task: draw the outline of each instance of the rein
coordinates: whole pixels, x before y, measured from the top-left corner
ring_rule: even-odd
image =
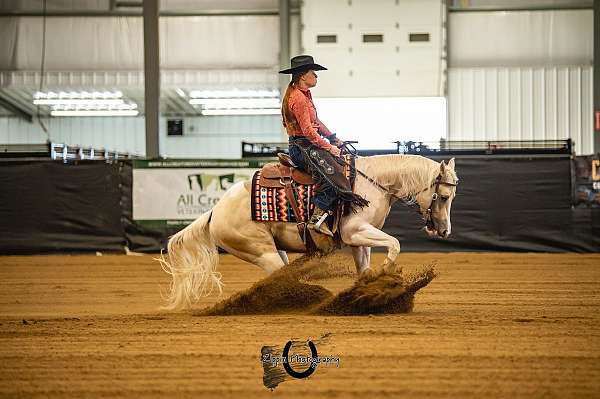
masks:
[[[438,192],[440,185],[444,185],[456,187],[458,185],[458,181],[455,183],[442,181],[442,175],[439,173],[435,180],[427,187],[426,187],[414,195],[415,197],[429,189],[435,186],[435,190],[428,208],[427,209],[427,215],[425,219],[425,226],[435,228],[432,216],[432,207],[439,197]],[[379,183],[375,180],[347,162],[342,157],[335,157],[348,166],[354,169],[356,173],[360,175],[372,184],[393,197],[406,203],[405,198],[400,197],[389,189]],[[420,214],[420,210],[416,210]]]

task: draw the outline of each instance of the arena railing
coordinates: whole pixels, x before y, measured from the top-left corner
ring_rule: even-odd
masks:
[[[79,160],[103,160],[110,162],[115,160],[140,158],[141,156],[137,154],[115,151],[101,148],[97,149],[90,147],[72,146],[62,143],[57,143],[51,142],[42,144],[0,144],[0,159],[4,160],[17,159],[42,160],[61,160],[66,163],[70,161]]]
[[[419,141],[396,141],[390,143],[390,148],[378,149],[360,149],[356,152],[360,155],[408,154],[435,156],[472,155],[476,156],[513,155],[547,155],[568,156],[573,155],[573,143],[571,139],[559,140],[537,140],[507,141],[496,140],[474,141],[452,141],[443,139],[435,142]],[[278,152],[288,152],[288,142],[242,142],[242,158],[271,158],[276,157]],[[349,141],[353,144],[357,144],[357,141]]]

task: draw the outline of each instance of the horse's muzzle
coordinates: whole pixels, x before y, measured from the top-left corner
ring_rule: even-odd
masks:
[[[432,226],[431,227],[428,223],[423,229],[428,235],[430,237],[437,237],[444,238],[444,239],[448,238],[450,234],[449,234],[448,230],[439,231]]]

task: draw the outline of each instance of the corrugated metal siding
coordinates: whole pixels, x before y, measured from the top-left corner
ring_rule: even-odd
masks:
[[[593,9],[583,9],[581,10],[553,10],[498,12],[450,12],[449,17],[448,41],[450,61],[450,67],[462,68],[469,67],[488,67],[507,66],[514,67],[533,66],[584,65],[591,64],[593,60]],[[522,0],[513,1],[511,6],[522,6]]]
[[[563,67],[520,67],[450,68],[449,73],[449,91],[448,95],[449,121],[448,140],[514,140],[573,139],[577,154],[591,154],[593,150],[593,87],[591,66],[567,66]]]
[[[59,143],[127,152],[141,155],[145,153],[145,125],[143,117],[77,117],[51,118],[43,120],[48,129],[47,135],[37,123],[29,123],[14,117],[1,117],[0,122],[0,144],[40,144],[48,140]],[[220,116],[184,118],[184,136],[168,137],[166,133],[166,118],[161,118],[160,126],[161,155],[175,158],[241,158],[241,140],[275,142],[282,141],[280,116],[266,116]]]
[[[220,116],[184,118],[184,136],[178,137],[166,137],[166,121],[161,121],[161,154],[168,157],[209,158],[241,158],[241,141],[272,142],[282,142],[280,115],[272,116]]]
[[[145,141],[144,118],[132,117],[108,117],[88,118],[84,117],[62,118],[48,118],[42,120],[48,131],[47,135],[42,129],[38,123],[29,123],[17,118],[11,117],[7,118],[0,118],[0,143],[7,144],[36,144],[43,143],[49,140],[54,142],[80,146],[107,149],[138,154],[143,154],[145,150]]]

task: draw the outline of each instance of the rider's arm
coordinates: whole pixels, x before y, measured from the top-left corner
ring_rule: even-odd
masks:
[[[303,136],[304,136],[315,145],[329,151],[332,147],[332,145],[322,138],[312,124],[310,118],[310,109],[311,105],[308,99],[307,99],[302,96],[296,96],[290,103],[291,110],[293,112]]]
[[[336,134],[331,132],[323,122],[317,117],[317,121],[319,126],[318,133],[327,138],[329,142],[333,145],[339,147],[342,143],[343,145],[343,141],[337,137],[336,138]]]
[[[333,134],[321,120],[317,117],[317,121],[319,126],[318,132],[323,136],[327,138],[328,138]]]

